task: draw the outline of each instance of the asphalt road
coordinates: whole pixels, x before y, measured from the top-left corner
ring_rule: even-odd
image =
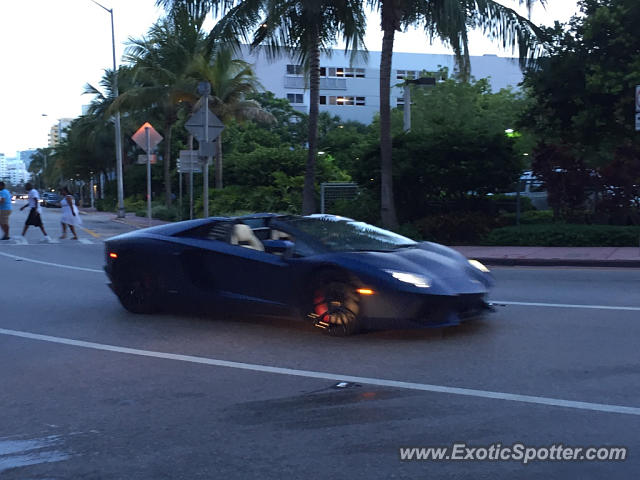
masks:
[[[492,298],[503,305],[488,319],[461,327],[437,330],[376,332],[343,339],[329,338],[304,323],[258,319],[179,315],[135,316],[124,311],[108,288],[102,269],[103,239],[129,227],[87,215],[81,237],[88,242],[39,243],[39,232],[29,230],[26,243],[3,243],[0,252],[0,479],[219,479],[526,478],[636,478],[639,467],[640,381],[637,340],[640,336],[640,270],[627,269],[502,268],[494,271],[498,283]],[[533,462],[527,465],[517,461],[400,461],[400,447],[448,447],[459,441],[476,448],[519,443],[532,448],[559,444],[576,447],[627,446],[627,461]],[[51,237],[59,235],[57,211],[44,210]],[[12,233],[16,234],[25,212],[13,214]]]

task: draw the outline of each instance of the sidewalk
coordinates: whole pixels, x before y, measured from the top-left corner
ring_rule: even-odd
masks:
[[[454,246],[453,248],[469,258],[476,259],[488,265],[555,266],[613,267],[625,267],[640,268],[640,247],[527,247],[505,246]]]
[[[86,215],[95,215],[107,217],[111,217],[112,221],[128,225],[135,228],[146,228],[152,226],[162,225],[171,222],[155,219],[151,219],[151,223],[146,217],[141,217],[137,216],[133,213],[129,212],[126,213],[125,218],[118,218],[116,213],[110,212],[98,211],[95,209],[84,207],[79,209],[81,214]]]
[[[452,246],[466,257],[476,259],[490,266],[571,266],[594,267],[619,267],[640,268],[640,247],[527,247],[505,246]],[[139,217],[131,213],[127,213],[125,218],[118,218],[114,212],[101,212],[88,208],[81,208],[79,213],[84,214],[98,215],[111,217],[112,221],[122,223],[135,228],[143,228],[170,223],[162,220],[152,219],[150,224],[146,217]]]

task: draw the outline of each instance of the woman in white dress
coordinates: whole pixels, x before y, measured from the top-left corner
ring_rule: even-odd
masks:
[[[61,221],[63,233],[62,234],[61,239],[66,238],[67,230],[66,232],[67,225],[73,235],[72,240],[79,240],[75,228],[82,223],[79,214],[78,210],[75,204],[75,200],[67,188],[63,187],[61,191],[63,198],[61,201],[62,213]]]

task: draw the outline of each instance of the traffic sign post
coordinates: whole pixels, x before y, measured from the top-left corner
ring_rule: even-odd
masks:
[[[209,216],[208,179],[208,166],[213,155],[214,149],[214,141],[217,139],[224,128],[224,126],[217,116],[210,112],[208,107],[211,85],[207,82],[200,82],[198,85],[198,93],[202,95],[203,105],[191,115],[185,124],[185,128],[200,142],[200,150],[205,160],[203,163],[203,213],[205,218]]]
[[[147,171],[147,217],[150,226],[151,224],[152,213],[151,200],[151,154],[152,150],[163,138],[152,126],[149,122],[145,122],[136,132],[132,137],[135,143],[139,145],[147,153],[146,157]]]

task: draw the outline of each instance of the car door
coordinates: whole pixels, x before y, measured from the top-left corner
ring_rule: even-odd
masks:
[[[229,241],[229,228],[233,228],[233,223],[229,222],[225,224],[218,222],[196,232],[192,236],[192,241],[184,239],[190,246],[183,250],[183,260],[194,283],[215,297],[250,308],[254,311],[268,313],[280,313],[290,308],[292,286],[295,285],[296,280],[292,274],[289,262],[281,256],[238,245],[232,245]]]

